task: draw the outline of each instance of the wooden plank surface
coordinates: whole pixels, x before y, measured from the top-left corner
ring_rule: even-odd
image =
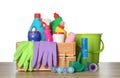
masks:
[[[64,74],[65,73],[60,74],[56,73],[53,73],[49,71],[49,72],[42,71],[30,72],[18,72],[16,69],[16,64],[12,62],[1,62],[0,65],[0,78],[120,78],[120,62],[103,62],[99,64],[99,70],[96,72],[84,72],[69,74],[70,73]]]

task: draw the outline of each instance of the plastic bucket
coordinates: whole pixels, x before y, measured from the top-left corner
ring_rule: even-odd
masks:
[[[76,55],[78,55],[78,54],[81,50],[81,38],[88,38],[88,58],[87,60],[88,62],[97,63],[95,64],[99,63],[99,54],[103,51],[104,47],[104,44],[102,40],[101,39],[101,35],[103,34],[99,33],[98,34],[96,33],[89,33],[91,34],[87,33],[89,34],[76,34],[76,39],[75,37],[76,45]],[[101,48],[101,44],[102,42],[102,46]]]

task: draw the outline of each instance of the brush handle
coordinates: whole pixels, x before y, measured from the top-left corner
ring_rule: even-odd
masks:
[[[77,62],[80,62],[81,54],[81,53],[80,51],[77,58]]]

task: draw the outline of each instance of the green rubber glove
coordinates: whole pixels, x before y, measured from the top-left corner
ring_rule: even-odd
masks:
[[[33,55],[33,42],[29,42],[28,46],[27,46],[27,49],[26,49],[27,51],[26,51],[25,55],[23,55],[23,59],[25,59],[24,66],[23,67],[24,68],[24,71],[30,70],[29,71],[32,71],[34,69],[32,68],[31,63],[32,63],[32,55]],[[25,56],[26,58],[24,58]],[[28,69],[29,66],[29,69]],[[24,60],[23,60],[24,61]],[[23,62],[22,63],[23,63]]]
[[[23,42],[18,42],[18,47],[17,45],[16,51],[14,55],[14,61],[18,61],[22,54],[24,50],[28,44],[28,42],[26,41],[21,41]]]
[[[21,68],[23,65],[24,71],[27,71],[29,66],[29,72],[30,71],[34,70],[33,69],[31,66],[32,57],[33,51],[33,42],[23,41],[25,42],[20,42],[18,45],[16,52],[14,56],[14,60],[17,61],[18,61],[18,68]]]

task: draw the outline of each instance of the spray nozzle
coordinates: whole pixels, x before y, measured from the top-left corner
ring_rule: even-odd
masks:
[[[59,14],[58,13],[54,13],[54,17],[55,19],[59,17]]]

